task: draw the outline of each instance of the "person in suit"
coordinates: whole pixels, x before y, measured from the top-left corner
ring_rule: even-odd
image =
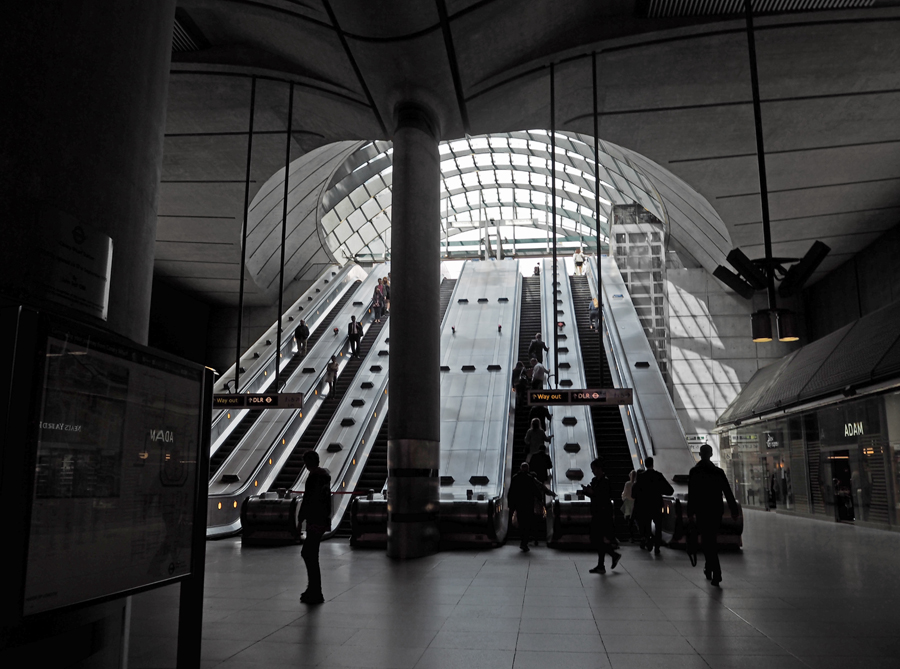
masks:
[[[520,550],[527,553],[530,549],[528,545],[532,535],[535,521],[535,502],[543,503],[545,494],[557,497],[555,493],[537,480],[531,472],[527,462],[522,462],[518,472],[512,477],[507,497],[510,510],[515,513],[518,520],[520,535]]]
[[[352,315],[350,323],[348,325],[348,335],[351,351],[351,355],[354,357],[359,357],[358,350],[359,344],[363,335],[363,331],[362,324],[357,321],[355,315]]]
[[[740,511],[724,471],[711,462],[712,446],[705,444],[700,447],[700,461],[689,472],[687,512],[690,522],[694,523],[699,534],[705,559],[704,574],[713,586],[719,587],[722,579],[721,567],[718,555],[717,537],[724,511],[723,494],[727,502],[732,518],[736,519]]]
[[[298,352],[305,354],[307,349],[307,343],[310,335],[310,331],[308,326],[302,318],[296,332],[296,340],[298,344]]]
[[[664,495],[672,495],[674,491],[671,485],[662,474],[654,469],[654,461],[653,457],[647,457],[645,461],[646,470],[638,474],[632,490],[632,495],[636,501],[639,511],[639,520],[642,524],[642,537],[641,547],[649,551],[653,550],[656,555],[660,555],[660,548],[662,541],[662,526],[663,504],[662,499]]]
[[[299,519],[306,522],[306,536],[300,553],[307,569],[308,585],[306,591],[301,594],[300,601],[308,604],[319,604],[324,602],[319,561],[319,548],[324,534],[331,530],[332,505],[331,500],[331,479],[329,471],[319,466],[320,462],[318,454],[313,450],[308,450],[303,455],[303,462],[309,472],[299,512]]]
[[[590,536],[592,545],[598,553],[598,565],[588,571],[592,573],[605,574],[606,570],[604,562],[607,554],[611,556],[611,569],[615,569],[621,557],[620,553],[616,552],[614,547],[616,543],[614,520],[614,511],[611,501],[611,488],[609,479],[605,476],[604,463],[599,458],[592,461],[591,466],[593,478],[588,486],[581,486],[584,493],[590,500],[591,515]]]
[[[543,354],[545,350],[549,352],[549,348],[542,340],[541,332],[536,334],[532,341],[530,342],[528,352],[529,357],[540,363],[543,363]]]

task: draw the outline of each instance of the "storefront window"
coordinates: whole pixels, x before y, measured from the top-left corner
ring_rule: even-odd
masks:
[[[847,402],[817,410],[731,430],[722,436],[721,462],[732,483],[736,498],[746,507],[823,515],[842,522],[859,522],[879,526],[896,525],[900,515],[900,392],[885,396]]]

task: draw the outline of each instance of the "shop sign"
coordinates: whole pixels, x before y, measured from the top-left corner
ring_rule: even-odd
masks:
[[[699,453],[701,447],[708,443],[708,435],[704,434],[686,434],[685,437],[688,444],[689,448],[692,453]]]
[[[863,422],[853,422],[849,423],[844,423],[844,436],[846,437],[861,436],[865,434],[864,426]]]
[[[759,435],[755,434],[737,434],[730,439],[732,443],[737,450],[746,451],[757,451],[759,447]]]

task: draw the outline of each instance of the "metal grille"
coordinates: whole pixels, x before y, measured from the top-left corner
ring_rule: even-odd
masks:
[[[646,16],[653,18],[727,15],[730,14],[742,14],[744,10],[744,0],[650,0]],[[755,14],[856,8],[874,6],[875,0],[753,0],[753,10]]]
[[[200,46],[198,44],[176,17],[174,23],[172,49],[173,53],[188,52],[200,50]]]

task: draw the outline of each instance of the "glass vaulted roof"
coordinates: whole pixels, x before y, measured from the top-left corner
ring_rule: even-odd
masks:
[[[551,202],[551,136],[547,130],[526,131],[469,137],[440,144],[442,254],[460,258],[478,256],[486,228],[492,246],[500,240],[505,253],[542,255],[548,252],[552,237]],[[632,163],[616,145],[599,141],[599,166],[595,165],[593,138],[573,133],[557,132],[555,164],[556,174],[557,246],[564,250],[579,246],[596,248],[595,170],[599,170],[601,244],[607,242],[612,205],[638,203],[665,222],[664,208],[650,181]],[[322,200],[322,225],[327,247],[336,260],[379,261],[390,257],[390,227],[392,204],[392,145],[378,140],[361,146],[334,174]]]

